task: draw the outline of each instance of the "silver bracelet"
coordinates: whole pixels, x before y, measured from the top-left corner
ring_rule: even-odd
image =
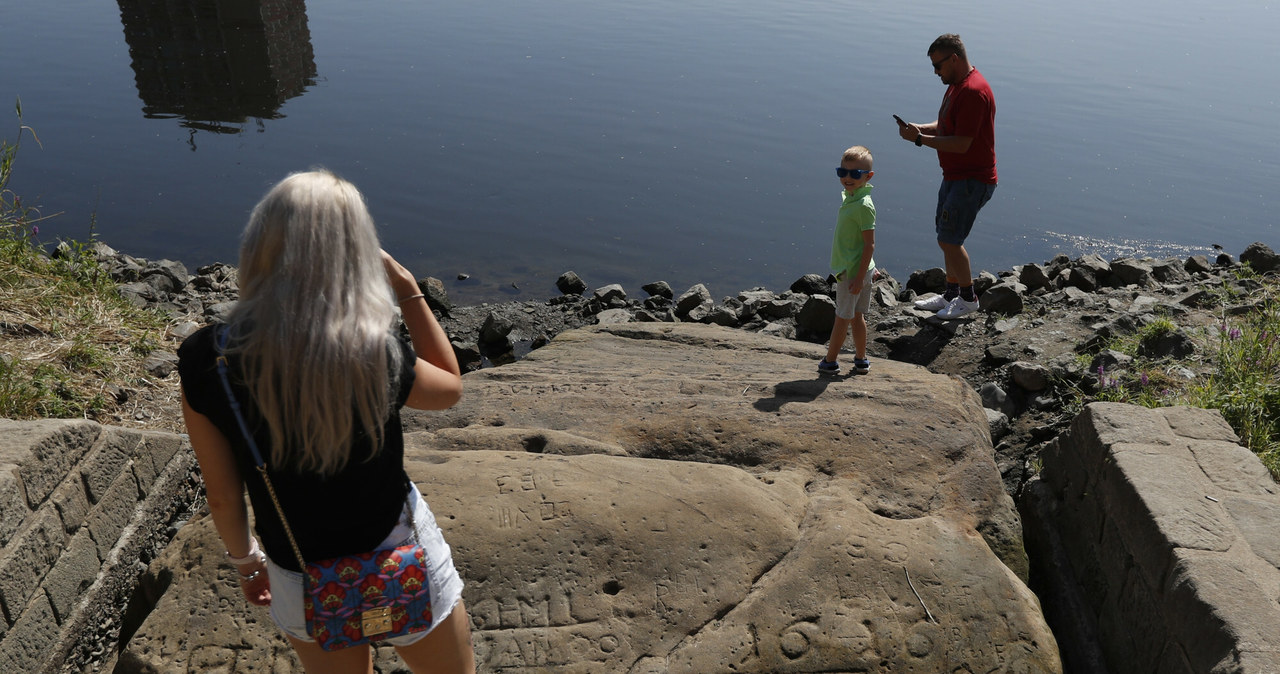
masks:
[[[398,300],[398,304],[401,304],[407,301],[420,298],[425,298],[425,293],[417,293],[419,294],[412,295]]]
[[[255,537],[251,537],[250,551],[243,557],[233,557],[229,551],[226,552],[227,559],[230,563],[238,567],[246,566],[253,563],[259,563],[265,561],[265,556],[262,552]]]
[[[251,582],[261,575],[263,571],[262,569],[258,569],[249,574],[241,574],[239,579],[241,583]]]

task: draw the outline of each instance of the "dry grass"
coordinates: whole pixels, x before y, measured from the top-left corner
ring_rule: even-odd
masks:
[[[0,233],[0,417],[19,419],[44,418],[84,418],[119,426],[182,432],[176,372],[161,378],[144,367],[149,355],[176,348],[176,339],[169,334],[170,321],[156,312],[136,308],[121,298],[90,252],[76,246],[65,247],[65,254],[52,258],[11,230]]]

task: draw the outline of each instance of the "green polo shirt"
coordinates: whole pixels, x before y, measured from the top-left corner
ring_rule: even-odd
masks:
[[[844,279],[857,273],[863,251],[864,243],[862,232],[875,229],[875,207],[870,195],[873,186],[868,183],[854,192],[842,191],[843,202],[839,210],[830,260],[831,273],[839,274],[844,273]],[[867,265],[867,271],[875,269],[875,263],[873,258]]]

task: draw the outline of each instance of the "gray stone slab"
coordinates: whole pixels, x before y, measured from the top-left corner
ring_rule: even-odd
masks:
[[[2,548],[30,514],[18,467],[16,464],[0,462],[0,548]]]
[[[1178,438],[1163,415],[1152,415],[1144,408],[1118,403],[1092,403],[1087,408],[1088,414],[1083,417],[1093,439],[1100,444],[1107,446],[1117,444],[1174,444],[1178,442]]]
[[[28,507],[34,510],[42,503],[88,451],[101,428],[98,424],[85,420],[41,420],[18,422],[0,418],[0,463],[13,463],[19,466],[19,472],[26,494]]]
[[[1218,671],[1219,666],[1234,660],[1236,652],[1280,653],[1280,609],[1276,597],[1276,582],[1272,568],[1260,569],[1252,555],[1214,553],[1197,550],[1178,550],[1166,593],[1171,637],[1182,643],[1196,671]]]
[[[91,503],[98,503],[115,480],[125,471],[140,440],[137,433],[108,428],[99,436],[99,440],[80,464],[80,470]]]
[[[169,433],[155,432],[147,432],[142,434],[142,441],[135,454],[135,472],[144,491],[147,489],[156,476],[160,475],[180,451],[191,452],[186,436]]]
[[[67,478],[55,491],[51,497],[50,501],[59,514],[65,531],[69,535],[73,534],[82,527],[91,507],[82,481],[77,476],[73,475]]]
[[[1107,505],[1110,518],[1115,524],[1130,553],[1153,587],[1161,586],[1172,561],[1171,552],[1175,547],[1225,552],[1235,540],[1236,534],[1229,517],[1219,504],[1204,498],[1207,485],[1184,445],[1115,445],[1111,462],[1097,488],[1098,495]]]
[[[132,517],[139,502],[138,488],[133,473],[125,473],[118,476],[91,511],[86,520],[86,525],[96,545],[99,558],[106,559],[109,552],[115,545],[121,533]]]
[[[27,605],[17,621],[0,642],[0,672],[40,672],[47,663],[51,650],[58,637],[58,627],[53,615],[51,606],[46,596],[40,593]]]
[[[19,614],[33,595],[37,593],[40,582],[52,567],[65,545],[67,538],[58,515],[51,506],[46,506],[30,517],[25,525],[0,552],[0,602],[3,606],[7,620],[11,625],[19,618]]]
[[[1225,442],[1235,444],[1238,440],[1234,431],[1220,414],[1212,410],[1182,406],[1157,408],[1175,434],[1187,439]]]
[[[1235,494],[1280,497],[1280,487],[1254,453],[1233,440],[1194,440],[1189,442],[1188,447],[1204,474],[1210,479],[1217,490]]]
[[[82,529],[72,537],[67,547],[43,581],[42,586],[47,592],[54,615],[59,624],[64,623],[71,615],[84,593],[93,583],[99,574],[101,563],[97,553],[97,548],[87,529]]]
[[[1280,499],[1265,499],[1237,497],[1223,498],[1222,504],[1231,516],[1236,528],[1248,543],[1251,551],[1276,568],[1280,568]]]

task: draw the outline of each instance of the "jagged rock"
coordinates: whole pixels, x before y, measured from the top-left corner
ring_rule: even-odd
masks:
[[[587,285],[574,271],[566,271],[559,276],[556,282],[557,289],[563,294],[567,295],[571,294],[580,295],[586,291]]]
[[[620,284],[612,284],[596,289],[593,294],[593,298],[601,303],[602,306],[606,306],[610,308],[620,308],[626,305],[627,296],[623,288]]]
[[[990,287],[980,297],[980,308],[987,313],[1008,316],[1022,313],[1024,309],[1023,295],[1027,288],[1017,281],[1007,280]]]
[[[1130,258],[1121,258],[1111,262],[1111,269],[1114,280],[1120,286],[1135,285],[1141,288],[1152,287],[1156,285],[1151,265],[1143,261]]]
[[[117,286],[117,291],[121,297],[134,306],[140,308],[144,308],[157,301],[157,296],[156,289],[147,283],[139,282],[121,284]]]
[[[1055,277],[1054,287],[1065,289],[1069,288],[1078,289],[1086,293],[1090,293],[1096,290],[1099,286],[1095,270],[1086,267],[1065,269]]]
[[[1007,417],[1015,416],[1018,412],[1016,403],[1001,386],[994,382],[986,382],[979,389],[979,394],[984,408],[999,411]]]
[[[1033,292],[1037,290],[1051,288],[1052,282],[1044,268],[1036,264],[1032,263],[1023,265],[1019,271],[1018,276],[1018,281],[1028,288],[1028,290]]]
[[[206,305],[203,316],[210,322],[226,322],[231,312],[235,307],[237,302],[222,302]]]
[[[478,369],[482,361],[482,355],[476,345],[463,342],[459,340],[451,340],[451,346],[460,366],[464,372]]]
[[[825,340],[829,337],[834,326],[835,318],[835,301],[825,295],[815,295],[808,297],[800,311],[796,315],[796,322],[797,336],[803,339]]]
[[[1039,364],[1022,361],[1012,363],[1009,369],[1010,377],[1013,383],[1023,390],[1030,392],[1041,392],[1050,385],[1050,372],[1048,368]]]
[[[1091,361],[1091,370],[1094,372],[1101,370],[1105,372],[1118,368],[1122,368],[1127,366],[1133,361],[1133,357],[1118,351],[1107,349],[1097,354]]]
[[[164,378],[176,370],[178,361],[176,353],[168,351],[156,351],[146,356],[143,360],[143,368],[149,373],[158,378]]]
[[[642,286],[642,290],[647,293],[652,297],[661,297],[669,300],[674,298],[674,294],[672,289],[666,281],[656,281]]]
[[[737,313],[731,308],[724,305],[713,307],[708,314],[701,322],[727,327],[736,327],[739,323],[739,319]]]
[[[447,315],[454,307],[448,296],[444,283],[440,279],[432,277],[418,280],[418,287],[424,295],[430,309],[436,312]]]
[[[714,301],[709,291],[704,284],[696,284],[680,296],[675,305],[675,313],[678,318],[697,321],[707,314]],[[695,317],[694,315],[696,309],[701,309],[701,316]]]
[[[1191,280],[1191,274],[1185,269],[1185,265],[1174,259],[1160,260],[1150,266],[1153,277],[1159,282],[1172,284],[1183,283]]]
[[[481,344],[496,345],[508,343],[508,336],[514,328],[514,324],[512,320],[495,312],[489,312],[479,332],[479,336]]]
[[[1140,340],[1137,351],[1140,356],[1153,359],[1168,358],[1183,359],[1195,353],[1196,349],[1194,342],[1180,330],[1161,333],[1153,337]]]
[[[987,418],[989,430],[993,443],[996,443],[1009,434],[1010,428],[1010,418],[1005,414],[997,410],[986,407],[983,408]]]
[[[1212,267],[1205,255],[1193,255],[1188,257],[1184,264],[1184,269],[1191,274],[1208,273],[1212,271]]]
[[[185,265],[180,262],[165,259],[147,263],[142,272],[142,278],[145,282],[149,278],[158,275],[168,280],[160,283],[169,288],[166,292],[175,292],[184,288],[188,283],[190,276]]]
[[[942,268],[935,267],[925,270],[916,270],[909,277],[905,288],[918,294],[933,293],[941,294],[945,291],[946,273]]]
[[[1098,287],[1110,284],[1113,273],[1112,263],[1109,263],[1096,254],[1091,253],[1082,256],[1072,264],[1073,269],[1085,271],[1089,274],[1096,287]]]
[[[1252,269],[1261,275],[1276,271],[1280,271],[1280,257],[1268,246],[1260,242],[1253,242],[1240,254],[1240,262],[1249,264]]]
[[[882,308],[891,309],[897,306],[898,302],[896,298],[896,293],[890,285],[875,284],[872,288],[872,300],[875,305]]]
[[[832,287],[822,275],[812,274],[806,274],[792,283],[789,289],[794,293],[809,295],[824,294],[828,295],[832,293]]]

